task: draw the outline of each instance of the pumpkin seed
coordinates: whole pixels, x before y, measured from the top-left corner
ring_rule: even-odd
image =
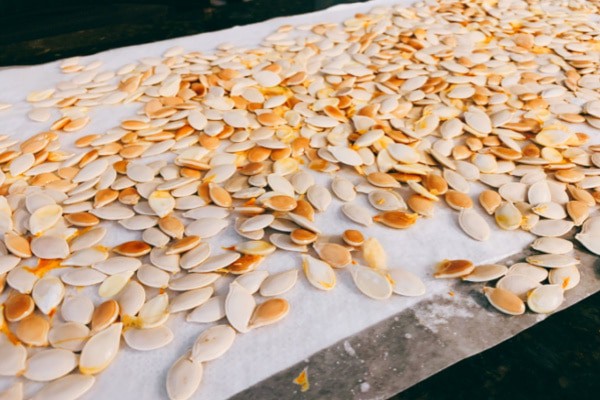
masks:
[[[401,268],[392,268],[388,270],[388,277],[391,281],[393,292],[400,295],[407,296],[420,296],[426,294],[426,287],[420,278],[414,274]]]
[[[303,254],[302,257],[302,267],[309,282],[318,289],[325,290],[332,290],[336,283],[336,278],[335,273],[330,265],[309,255]]]
[[[225,314],[231,326],[241,333],[246,333],[249,329],[248,325],[256,304],[252,294],[235,281],[230,284],[229,291],[226,298],[225,305]]]
[[[345,178],[341,177],[335,177],[332,181],[331,186],[333,193],[341,200],[345,202],[349,202],[353,201],[356,196],[356,192],[352,183],[352,182]]]
[[[214,296],[190,312],[186,318],[186,322],[207,323],[214,322],[219,320],[225,316],[225,296]],[[253,271],[256,272],[265,272],[263,271]],[[241,276],[244,277],[248,275],[248,274]]]
[[[123,334],[123,338],[129,347],[135,350],[142,351],[149,351],[164,347],[171,343],[174,337],[173,332],[167,327],[163,325],[147,329],[135,329],[135,328],[126,330]]]
[[[91,389],[95,381],[94,377],[89,375],[71,374],[56,380],[46,385],[36,393],[32,400],[74,400],[82,396]]]
[[[468,260],[462,260],[445,260],[439,263],[434,274],[434,278],[455,278],[467,276],[473,272],[475,268],[474,264]]]
[[[289,312],[290,305],[285,299],[279,298],[272,298],[258,305],[254,311],[250,321],[250,325],[252,329],[267,325],[272,324],[284,318]]]
[[[283,272],[267,277],[262,283],[260,287],[260,294],[265,297],[269,297],[278,296],[287,292],[292,289],[295,284],[297,280],[298,274],[296,269]]]
[[[26,366],[27,352],[26,348],[22,344],[18,343],[14,344],[8,340],[0,341],[0,350],[3,356],[0,360],[0,376],[16,376],[24,371]]]
[[[24,375],[27,379],[35,381],[51,381],[59,378],[67,374],[75,368],[77,364],[76,356],[73,352],[62,349],[51,349],[47,350],[43,350],[35,354],[28,360],[27,367]]]
[[[167,381],[166,385],[168,395],[170,400],[185,400],[191,398],[198,388],[201,382],[203,373],[202,363],[191,361],[188,353],[177,360],[171,367],[167,375]]]
[[[527,306],[533,311],[537,313],[550,313],[556,310],[561,305],[564,300],[564,291],[561,285],[555,284],[548,285],[542,285],[534,289],[527,297]]]
[[[476,240],[483,241],[489,239],[490,234],[490,230],[488,225],[484,218],[473,209],[461,209],[459,216],[459,224],[462,229],[466,233],[471,237]]]
[[[503,289],[510,292],[514,294],[523,300],[526,300],[528,293],[539,286],[539,282],[530,275],[522,275],[519,273],[514,272],[507,275],[500,279],[497,283],[496,287]]]
[[[227,352],[233,344],[236,334],[234,329],[227,325],[218,325],[207,329],[198,336],[192,348],[191,360],[198,363],[215,360]]]
[[[353,269],[352,274],[355,284],[362,293],[376,300],[383,300],[389,298],[392,293],[392,285],[386,275],[381,271],[362,266],[355,266]]]
[[[496,264],[485,264],[476,266],[472,272],[468,275],[462,277],[462,280],[472,282],[485,282],[498,279],[507,274],[508,268],[502,265]]]
[[[522,300],[514,294],[509,291],[496,287],[497,288],[484,287],[484,294],[492,306],[505,314],[514,315],[522,315],[525,311],[525,306]]]

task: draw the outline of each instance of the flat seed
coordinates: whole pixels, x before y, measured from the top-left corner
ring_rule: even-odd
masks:
[[[61,308],[61,315],[65,321],[77,323],[85,325],[91,321],[94,310],[94,306],[91,300],[86,295],[78,295],[78,296],[67,298],[65,299]]]
[[[335,243],[329,243],[321,242],[319,243],[315,243],[313,247],[321,259],[326,262],[330,265],[335,268],[342,268],[346,266],[351,263],[352,257],[349,250],[345,247]]]
[[[463,209],[469,209],[473,207],[473,202],[469,196],[464,193],[458,192],[454,190],[448,190],[445,195],[445,199],[448,205],[452,208],[459,211]]]
[[[307,278],[312,285],[322,290],[331,290],[335,286],[336,280],[335,272],[330,265],[323,261],[317,259],[308,255],[302,255],[302,263],[303,269]]]
[[[240,228],[239,228],[241,232],[248,232],[263,229],[267,227],[274,221],[275,217],[270,214],[262,214],[264,215],[259,215],[249,218],[245,222],[241,224]]]
[[[371,216],[368,210],[364,207],[354,203],[347,203],[340,207],[345,216],[349,218],[351,221],[355,222],[364,226],[371,226],[373,218]]]
[[[461,209],[459,216],[459,224],[465,233],[474,239],[480,241],[485,241],[489,239],[490,233],[490,229],[487,223],[483,217],[476,211],[472,209]]]
[[[565,239],[548,237],[542,237],[544,238],[539,238],[534,241],[531,246],[534,249],[541,252],[549,254],[565,254],[570,253],[573,249],[573,243],[570,241]]]
[[[145,301],[146,295],[145,291],[142,285],[135,281],[131,281],[122,289],[117,298],[120,308],[120,312],[121,316],[129,315],[129,316],[137,314],[139,310],[143,307]]]
[[[48,335],[48,339],[51,345],[55,348],[64,349],[75,352],[79,352],[83,349],[85,342],[89,336],[90,330],[86,325],[74,322],[66,322],[66,323],[53,326],[50,330]]]
[[[402,209],[406,209],[407,207],[403,200],[399,195],[387,190],[381,190],[377,189],[368,193],[368,199],[370,204],[376,209],[382,211],[392,211]]]
[[[492,306],[505,314],[514,315],[522,315],[525,311],[525,305],[521,299],[512,293],[501,288],[496,288],[484,287],[484,294]]]
[[[186,318],[186,322],[207,323],[214,322],[219,320],[225,317],[225,296],[214,296],[188,314]],[[247,276],[247,274],[243,276]]]
[[[52,204],[50,205],[44,206],[36,210],[31,216],[29,222],[29,229],[33,235],[38,235],[51,228],[57,223],[62,214],[62,207]]]
[[[381,172],[375,172],[367,175],[367,181],[371,184],[378,187],[387,188],[396,188],[400,187],[400,183],[394,179],[391,175]]]
[[[119,205],[111,205],[113,204],[102,207],[94,209],[89,212],[99,218],[106,220],[122,220],[130,218],[135,215],[134,211],[126,207]]]
[[[155,191],[149,196],[148,201],[149,205],[156,214],[161,218],[166,216],[174,210],[175,204],[175,200],[168,192],[164,191]]]
[[[95,381],[94,376],[75,374],[71,374],[49,383],[36,393],[32,400],[74,400],[79,398],[91,389]]]
[[[573,288],[579,284],[581,277],[579,270],[576,266],[563,267],[565,268],[554,269],[550,270],[548,278],[550,284],[556,284],[561,286],[564,291],[569,290]]]
[[[479,197],[479,202],[486,212],[490,215],[494,214],[497,208],[501,205],[502,199],[500,195],[496,192],[491,190],[484,190]]]
[[[77,364],[76,357],[74,353],[70,351],[62,349],[51,349],[47,350],[43,350],[33,355],[28,361],[27,368],[24,375],[27,379],[34,381],[41,381],[43,382],[57,379],[67,374],[75,368]]]
[[[192,309],[197,307],[206,302],[212,295],[214,291],[211,287],[204,287],[202,288],[189,290],[174,297],[170,304],[169,310],[171,313],[175,313]]]
[[[301,245],[296,243],[292,241],[290,236],[283,234],[275,233],[269,236],[270,242],[278,248],[288,251],[305,252],[309,250],[305,245]]]
[[[505,276],[498,281],[496,287],[506,290],[514,294],[523,300],[526,300],[528,293],[532,290],[540,285],[537,280],[528,275],[523,275],[516,273],[512,273]]]
[[[416,213],[423,216],[428,218],[433,217],[435,202],[428,198],[418,194],[412,194],[407,200],[407,204],[410,209]]]
[[[197,390],[201,382],[203,373],[202,364],[189,359],[189,354],[186,354],[174,363],[169,370],[166,383],[167,392],[170,400],[186,400],[192,397]]]
[[[549,285],[542,285],[534,289],[527,297],[527,306],[533,311],[537,313],[550,313],[556,310],[561,305],[564,300],[564,292],[562,285],[554,284]]]
[[[298,275],[298,271],[295,269],[268,276],[262,283],[260,287],[260,294],[265,297],[279,296],[287,292],[293,288],[297,280]]]
[[[481,265],[475,267],[473,271],[468,275],[462,277],[462,280],[472,282],[485,282],[498,279],[507,274],[508,268],[502,265],[496,264],[487,264]]]
[[[15,322],[19,321],[28,316],[34,311],[35,305],[34,301],[29,295],[20,293],[14,293],[4,302],[4,315],[7,321],[11,322]]]
[[[46,259],[63,259],[69,257],[69,246],[66,240],[57,236],[42,236],[34,238],[31,242],[31,251],[36,257]]]
[[[61,276],[61,280],[68,285],[82,287],[95,285],[102,282],[106,279],[106,275],[103,273],[90,268],[75,268],[68,271]]]
[[[132,257],[140,257],[147,254],[151,251],[151,247],[147,244],[141,241],[129,241],[131,242],[126,242],[119,245],[113,248],[112,251],[123,256]]]
[[[262,205],[266,207],[275,211],[279,211],[283,212],[290,211],[294,210],[297,206],[297,201],[293,197],[282,195],[276,195],[268,198],[263,201]]]
[[[107,278],[102,283],[98,289],[98,293],[100,297],[107,298],[115,296],[126,286],[134,272],[129,271],[112,275]]]
[[[543,267],[550,268],[561,268],[578,265],[581,262],[573,256],[562,254],[539,254],[541,255],[530,256],[525,259],[530,264]]]
[[[217,205],[224,208],[228,208],[232,206],[232,199],[230,195],[226,190],[219,186],[213,183],[209,183],[209,195],[211,200]]]
[[[362,233],[356,230],[347,230],[342,233],[342,238],[347,245],[358,247],[363,245],[365,241],[365,239]]]
[[[35,314],[32,314],[18,322],[18,324],[15,333],[18,339],[22,342],[30,346],[46,346],[48,342],[47,339],[49,328],[49,322],[45,319]]]
[[[406,229],[415,224],[418,218],[417,213],[409,213],[401,211],[388,211],[373,217],[373,221],[379,222],[389,227],[397,229]]]
[[[356,192],[352,183],[347,179],[340,177],[335,177],[332,181],[331,186],[333,193],[341,200],[345,202],[349,202],[353,201],[356,196]]]
[[[176,291],[185,291],[202,288],[207,286],[215,282],[220,276],[219,274],[215,273],[191,273],[171,280],[169,284],[169,289]]]
[[[92,316],[91,325],[92,330],[96,332],[103,330],[116,321],[116,320],[119,315],[119,307],[118,303],[114,300],[108,300],[96,307]]]
[[[584,221],[588,218],[589,214],[589,207],[587,203],[582,201],[569,201],[566,206],[567,212],[569,216],[573,221],[576,226],[582,225]]]
[[[128,257],[122,256],[117,256],[109,258],[105,261],[100,262],[93,265],[94,269],[109,275],[119,274],[125,272],[134,272],[142,265],[141,261],[135,258]]]
[[[172,342],[174,338],[172,331],[167,326],[162,325],[156,327],[145,329],[128,329],[123,333],[123,337],[128,346],[134,350],[143,351],[149,351],[158,349],[166,346]]]
[[[387,277],[384,273],[374,269],[362,266],[355,266],[352,272],[353,279],[358,289],[367,296],[377,300],[383,300],[389,298],[392,293],[392,285]]]
[[[537,236],[548,237],[557,237],[562,236],[569,232],[573,227],[574,223],[570,221],[560,220],[541,220],[529,231]]]
[[[309,201],[317,210],[322,212],[326,211],[331,203],[332,199],[331,195],[325,187],[315,184],[309,188],[306,194]]]
[[[600,255],[600,235],[595,235],[592,233],[580,233],[575,235],[575,238],[587,249],[596,255]]]
[[[525,275],[533,279],[537,282],[541,282],[545,280],[548,276],[548,272],[545,268],[534,266],[530,264],[526,263],[514,263],[509,269],[507,275],[512,274],[516,274]]]
[[[401,268],[393,268],[388,270],[388,276],[391,281],[393,292],[400,295],[413,297],[414,296],[420,296],[426,294],[426,287],[420,278],[414,274]]]
[[[180,262],[180,266],[185,269],[189,269],[195,267],[199,265],[203,262],[210,256],[211,250],[209,243],[202,243],[191,250],[187,252],[181,257]]]
[[[47,275],[35,282],[32,292],[32,297],[38,309],[43,313],[47,315],[52,314],[56,308],[62,301],[65,293],[65,289],[63,284],[59,278]]]
[[[522,215],[520,211],[510,202],[505,202],[498,207],[494,213],[496,222],[500,228],[507,230],[513,230],[517,229],[520,225],[522,220]]]
[[[257,306],[251,318],[250,325],[252,329],[256,328],[277,322],[284,318],[289,312],[290,305],[285,299],[279,298],[273,298],[262,303]]]
[[[312,243],[316,241],[319,236],[314,233],[304,229],[296,229],[290,233],[290,240],[299,245],[307,245]]]
[[[194,343],[190,359],[197,363],[211,361],[220,357],[230,349],[235,339],[236,333],[234,329],[227,325],[218,325],[209,328],[200,334]]]
[[[143,305],[139,310],[138,317],[142,328],[146,329],[156,327],[162,325],[166,321],[169,316],[168,308],[169,304],[169,299],[167,293],[162,293],[147,301]]]
[[[107,231],[104,227],[96,227],[74,238],[70,243],[70,249],[72,252],[91,247],[99,243],[105,236]]]
[[[230,286],[225,303],[225,310],[226,316],[231,326],[238,331],[243,333],[249,330],[249,322],[255,307],[255,301],[252,295],[243,287],[238,282],[233,282]]]
[[[444,260],[437,265],[434,275],[435,278],[457,278],[466,276],[473,272],[475,268],[474,264],[470,261],[466,260]]]
[[[0,350],[2,353],[2,358],[0,358],[0,376],[16,376],[24,371],[26,366],[27,352],[26,348],[19,343],[15,344],[8,340],[0,341]]]

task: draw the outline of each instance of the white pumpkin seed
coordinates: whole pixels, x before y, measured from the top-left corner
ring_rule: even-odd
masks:
[[[253,296],[242,286],[235,281],[230,284],[229,291],[226,298],[225,305],[225,310],[226,316],[231,326],[241,333],[245,333],[249,330],[248,325],[256,304]]]
[[[561,285],[555,284],[549,285],[542,285],[534,289],[527,297],[527,306],[533,311],[537,313],[550,313],[556,310],[561,305],[564,300],[564,291]]]
[[[490,234],[490,230],[489,226],[485,220],[478,212],[473,209],[461,209],[459,216],[459,224],[462,229],[466,233],[471,237],[476,240],[481,241],[485,241],[489,238]]]
[[[235,339],[236,333],[234,329],[227,325],[217,325],[207,329],[198,336],[192,348],[192,353],[190,358],[195,362],[204,362],[214,360],[220,357],[230,349]]]
[[[392,268],[387,271],[392,284],[392,289],[394,293],[405,296],[420,296],[426,294],[426,287],[420,278],[414,274],[406,270],[399,268]]]
[[[123,323],[116,323],[91,337],[89,341],[85,345],[82,351],[79,361],[79,369],[84,374],[95,374],[100,372],[106,368],[115,358],[119,349],[119,345]]]
[[[149,351],[164,347],[171,343],[173,340],[174,336],[172,332],[168,327],[163,325],[147,329],[128,329],[123,333],[123,337],[127,345],[134,350],[143,351]]]
[[[355,284],[360,291],[367,296],[377,300],[383,300],[389,298],[392,293],[392,285],[387,277],[384,273],[377,270],[359,265],[353,268],[352,274]]]
[[[293,288],[297,280],[298,276],[298,272],[295,268],[291,270],[285,271],[268,277],[263,281],[260,287],[260,294],[265,297],[279,296],[287,292]]]

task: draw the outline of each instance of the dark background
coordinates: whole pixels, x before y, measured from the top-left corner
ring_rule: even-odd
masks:
[[[126,1],[54,0],[0,0],[0,65],[35,64],[75,55],[91,54],[111,48],[171,38],[261,21],[272,17],[302,13],[352,1],[318,0],[309,1],[295,0],[132,0]],[[548,319],[497,347],[463,361],[403,392],[393,399],[398,400],[512,399],[511,400],[600,399],[600,293]]]

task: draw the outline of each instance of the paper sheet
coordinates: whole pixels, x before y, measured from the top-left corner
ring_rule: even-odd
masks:
[[[349,271],[338,271],[338,286],[332,292],[322,292],[309,285],[302,275],[294,289],[285,295],[291,304],[291,314],[278,324],[238,336],[231,350],[218,360],[205,364],[203,383],[194,398],[216,400],[227,398],[339,341],[421,302],[448,293],[450,282],[432,280],[431,275],[434,264],[445,258],[467,258],[476,263],[492,262],[519,252],[531,241],[532,236],[523,232],[509,232],[498,230],[490,217],[492,236],[487,242],[477,242],[467,237],[457,226],[457,213],[443,206],[436,208],[435,218],[420,220],[415,228],[405,231],[396,231],[378,226],[362,229],[366,235],[377,237],[388,251],[391,267],[400,266],[417,274],[425,281],[428,291],[426,296],[419,298],[394,297],[387,301],[374,301],[359,293],[353,284]],[[166,348],[150,352],[136,352],[124,347],[112,366],[97,377],[96,385],[85,397],[91,399],[157,399],[166,397],[165,380],[168,367],[188,349],[206,325],[184,323],[183,315],[171,316],[168,324],[175,332],[175,340]],[[147,56],[159,56],[168,48],[178,45],[188,50],[210,51],[217,43],[228,42],[241,46],[254,46],[279,25],[342,21],[358,12],[368,11],[377,5],[410,4],[410,0],[383,0],[334,7],[320,12],[271,20],[256,24],[160,42],[112,50],[83,58],[82,63],[98,60],[104,61],[101,70],[114,70],[121,66]],[[57,62],[31,67],[12,68],[0,71],[0,101],[15,104],[10,110],[0,111],[0,131],[21,140],[49,127],[50,123],[33,123],[25,116],[31,107],[23,100],[30,91],[53,87],[57,83],[71,78],[60,73]],[[101,132],[118,125],[120,121],[139,110],[139,103],[126,106],[108,107],[91,111],[92,123],[76,135],[62,134],[61,139],[67,147],[78,137],[85,134]],[[327,213],[318,217],[317,223],[325,234],[338,235],[346,228],[357,228],[341,215],[339,202],[334,201]],[[261,267],[273,272],[300,267],[299,255],[278,252],[267,259]],[[220,252],[220,247],[241,241],[230,229],[218,242],[212,241],[213,254]],[[119,243],[132,237],[129,232],[119,231],[108,244]],[[11,381],[0,377],[0,391]],[[319,175],[318,180],[325,184],[330,180],[329,176]],[[447,317],[460,313],[460,309],[449,309]],[[424,323],[437,317],[423,314]],[[222,286],[217,292],[224,294]]]

